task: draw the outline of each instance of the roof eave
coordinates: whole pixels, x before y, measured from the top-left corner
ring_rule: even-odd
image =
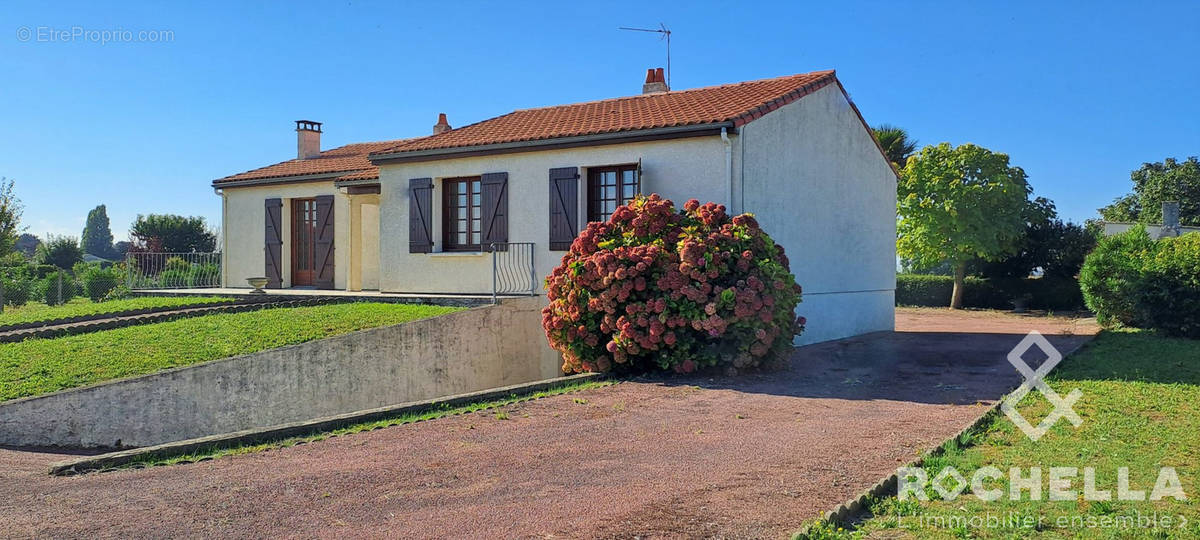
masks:
[[[712,135],[719,135],[721,128],[733,131],[735,127],[732,121],[624,131],[523,141],[457,147],[372,154],[368,156],[373,165],[379,165],[393,163],[430,161],[463,157],[512,153],[584,146],[600,145]]]
[[[267,177],[229,181],[222,181],[222,179],[217,179],[212,182],[212,187],[217,188],[240,187],[277,184],[302,182],[319,181],[332,179],[360,172],[364,169],[299,175]]]

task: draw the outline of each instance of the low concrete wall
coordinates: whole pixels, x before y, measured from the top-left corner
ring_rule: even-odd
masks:
[[[560,357],[547,344],[540,323],[544,297],[505,300],[501,305],[477,308],[430,319],[353,333],[316,341],[88,387],[0,403],[0,444],[21,446],[106,447],[137,447],[292,422],[559,376]]]

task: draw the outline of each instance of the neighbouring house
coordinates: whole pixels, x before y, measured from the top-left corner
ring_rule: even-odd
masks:
[[[213,181],[224,202],[226,287],[246,287],[245,278],[265,275],[273,288],[302,287],[411,293],[490,294],[493,289],[494,258],[503,256],[507,278],[541,283],[588,221],[607,219],[614,209],[639,194],[657,193],[680,204],[691,198],[725,204],[733,213],[750,212],[788,252],[794,273],[806,291],[799,312],[810,321],[803,342],[814,342],[894,328],[896,174],[833,70],[686,90],[668,90],[660,70],[649,70],[640,95],[582,103],[521,110],[453,129],[443,113],[429,136],[320,149],[321,123],[297,121],[298,158]]]
[[[1162,208],[1163,224],[1143,224],[1150,237],[1157,240],[1167,237],[1174,237],[1190,233],[1200,233],[1200,227],[1182,226],[1180,222],[1180,202],[1162,202]],[[1107,236],[1123,233],[1139,225],[1139,223],[1102,221],[1103,233]]]

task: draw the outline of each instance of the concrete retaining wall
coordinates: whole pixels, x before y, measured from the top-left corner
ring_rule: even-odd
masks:
[[[544,297],[506,300],[501,305],[477,308],[430,319],[363,331],[307,343],[0,404],[0,444],[18,446],[137,447],[273,425],[555,377],[559,375],[559,356],[547,346],[540,324]]]

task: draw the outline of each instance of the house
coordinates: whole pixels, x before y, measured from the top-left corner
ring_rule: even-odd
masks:
[[[681,204],[689,198],[722,203],[734,213],[753,212],[764,229],[787,249],[794,273],[806,291],[799,312],[809,320],[805,343],[894,328],[896,174],[833,70],[686,90],[669,90],[659,70],[648,70],[641,94],[607,100],[520,110],[452,130],[443,113],[429,137],[358,144],[320,151],[321,123],[298,121],[298,158],[213,181],[224,202],[225,287],[245,287],[245,278],[267,275],[273,288],[302,287],[413,293],[491,294],[495,275],[537,289],[588,221],[603,220],[638,193],[658,193]]]
[[[1185,234],[1200,232],[1200,227],[1182,226],[1180,222],[1180,203],[1176,201],[1167,201],[1162,203],[1163,224],[1143,224],[1151,238],[1156,240],[1168,237],[1175,237]],[[1108,236],[1123,233],[1139,225],[1138,223],[1101,221],[1104,236]]]

